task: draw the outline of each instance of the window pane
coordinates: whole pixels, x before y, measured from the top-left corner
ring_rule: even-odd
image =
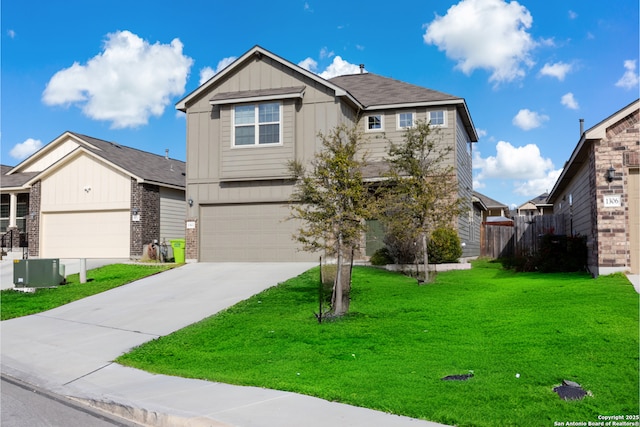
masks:
[[[381,129],[381,116],[369,116],[368,119],[368,129]]]
[[[279,143],[279,124],[274,124],[270,125],[259,125],[260,130],[259,131],[260,135],[259,142],[260,144],[264,144]]]
[[[235,145],[255,145],[255,126],[243,126],[241,127],[235,127]]]
[[[255,118],[254,105],[248,105],[244,106],[235,106],[235,125],[248,124],[253,124]]]
[[[405,128],[414,126],[413,125],[413,113],[400,113],[399,118],[399,124],[400,128]]]
[[[29,195],[26,193],[21,193],[17,195],[17,217],[23,217],[27,215],[28,211],[28,205]]]
[[[259,104],[259,123],[279,122],[279,103],[271,103],[267,104]]]
[[[433,111],[429,113],[430,120],[430,124],[433,125],[443,125],[444,123],[444,112],[442,111]]]

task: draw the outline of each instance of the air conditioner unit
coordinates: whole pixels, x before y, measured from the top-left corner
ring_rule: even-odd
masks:
[[[14,274],[13,281],[16,288],[25,287],[35,288],[54,287],[66,283],[65,274],[65,266],[61,264],[59,259],[28,259],[24,260],[14,260]]]

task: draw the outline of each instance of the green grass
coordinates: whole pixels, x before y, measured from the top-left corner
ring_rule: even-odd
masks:
[[[639,314],[638,295],[622,274],[594,279],[582,274],[559,274],[513,273],[487,261],[478,261],[472,270],[441,273],[433,285],[417,286],[415,280],[386,271],[362,267],[354,270],[351,312],[346,318],[318,325],[315,318],[318,272],[317,268],[176,333],[154,340],[119,358],[116,362],[158,373],[291,391],[392,413],[463,426],[543,426],[565,421],[598,421],[598,415],[638,414],[639,367]],[[563,401],[551,390],[564,379],[578,382],[592,394],[581,401]],[[467,381],[441,381],[442,376],[467,373],[471,369],[475,376]]]
[[[67,277],[67,284],[54,288],[45,288],[37,289],[35,293],[26,293],[13,290],[4,290],[0,292],[0,319],[4,320],[38,313],[58,307],[63,305],[134,281],[170,269],[174,266],[166,265],[114,264],[87,271],[87,283],[80,285],[78,273]]]

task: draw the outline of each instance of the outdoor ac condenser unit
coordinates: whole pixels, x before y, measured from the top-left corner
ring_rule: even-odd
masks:
[[[37,288],[50,287],[54,287],[65,283],[65,266],[61,264],[59,259],[29,259],[25,260],[14,260],[14,276],[13,281],[16,288],[25,287]]]

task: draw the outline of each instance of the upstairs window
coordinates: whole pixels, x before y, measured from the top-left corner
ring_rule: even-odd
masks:
[[[233,138],[233,145],[237,147],[244,146],[269,145],[281,144],[281,103],[277,102],[267,103],[240,105],[234,107],[233,129],[234,133]]]
[[[383,120],[383,116],[381,115],[369,115],[371,116],[367,116],[366,127],[367,125],[366,130],[369,131],[380,131],[384,130]]]
[[[429,122],[431,126],[437,126],[442,127],[446,126],[446,118],[445,111],[443,110],[438,110],[436,111],[430,111],[429,114]]]
[[[410,112],[404,112],[402,113],[398,113],[397,116],[397,128],[400,129],[405,129],[410,128],[414,126],[415,114],[416,113]]]

